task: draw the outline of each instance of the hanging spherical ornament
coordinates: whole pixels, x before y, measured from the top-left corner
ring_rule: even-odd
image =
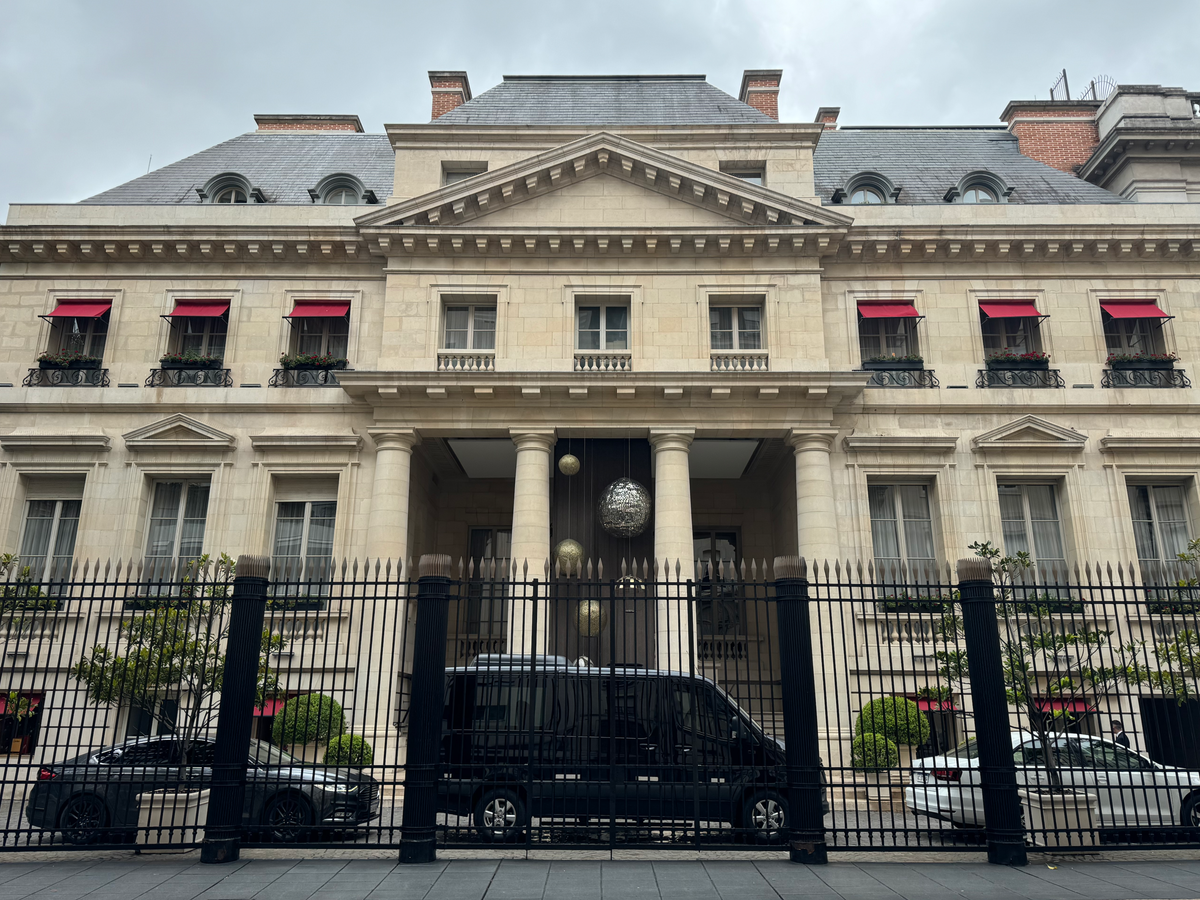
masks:
[[[576,625],[578,633],[585,637],[595,637],[600,635],[606,627],[608,622],[608,615],[601,601],[589,599],[579,601],[576,608]]]
[[[568,453],[563,455],[558,462],[558,467],[561,473],[567,476],[572,476],[578,473],[580,469],[580,462],[578,458],[572,454]]]
[[[560,574],[564,576],[573,575],[577,572],[582,561],[584,551],[582,546],[577,541],[568,538],[561,541],[554,547],[552,554],[552,566],[557,565]]]
[[[651,498],[648,490],[636,481],[623,477],[613,482],[604,490],[598,505],[598,512],[601,525],[606,532],[614,536],[626,538],[638,536],[643,533],[650,521],[651,507]]]

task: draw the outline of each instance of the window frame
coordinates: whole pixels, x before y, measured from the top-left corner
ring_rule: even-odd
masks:
[[[301,344],[305,337],[304,330],[311,322],[321,322],[320,351],[311,355],[322,356],[330,356],[340,359],[349,359],[350,312],[343,316],[309,316],[297,317],[290,320],[292,335],[290,346],[294,354],[310,353],[302,349]],[[331,335],[330,326],[335,322],[345,322],[345,332],[341,335]],[[333,337],[340,337],[344,344],[341,353],[334,353],[330,348]]]
[[[1142,354],[1161,355],[1167,352],[1162,320],[1149,317],[1133,318],[1117,318],[1102,310],[1101,312],[1103,337],[1107,354]],[[1123,326],[1128,323],[1137,327],[1145,325],[1147,344],[1139,349],[1129,343],[1129,336]],[[1114,347],[1110,338],[1119,338],[1119,346]],[[1117,332],[1110,335],[1110,326]]]
[[[444,187],[460,183],[481,174],[486,173],[489,169],[487,161],[449,161],[443,160],[441,164],[441,171],[440,186]]]
[[[857,317],[858,321],[859,350],[861,363],[870,361],[877,357],[886,357],[921,356],[921,351],[918,336],[918,319],[910,316],[904,317],[866,317],[859,313]],[[885,337],[896,337],[892,335],[878,334],[874,336],[879,342],[880,353],[868,353],[863,340],[869,336],[866,332],[872,327],[881,332],[883,323],[897,322],[906,333],[904,337],[908,348],[902,353],[891,353],[885,343]]]
[[[988,316],[980,309],[980,331],[985,359],[991,355],[1009,349],[1022,353],[1043,351],[1040,323],[1043,317],[996,317]],[[1023,349],[1017,349],[1009,339],[1011,333],[1006,323],[1021,323],[1021,327],[1028,330],[1028,345]],[[999,328],[999,347],[989,347],[989,327]],[[999,323],[995,326],[988,326],[993,322]]]
[[[111,307],[100,316],[83,318],[78,316],[64,317],[55,320],[51,327],[52,335],[49,343],[54,349],[49,352],[72,352],[71,344],[78,323],[83,322],[88,323],[82,331],[82,348],[80,352],[86,356],[102,359],[107,348],[107,340],[111,330]],[[103,323],[104,327],[102,333],[97,333],[96,327],[98,323]],[[98,337],[101,341],[98,353],[95,346]]]
[[[207,538],[207,519],[210,509],[212,494],[212,477],[207,475],[190,475],[177,477],[167,476],[154,478],[150,483],[150,492],[143,545],[144,549],[143,558],[152,574],[148,577],[153,581],[167,581],[175,577],[175,573],[154,574],[150,560],[167,560],[179,570],[189,561],[203,555],[204,542]],[[177,483],[182,484],[179,502],[174,516],[175,527],[172,542],[172,554],[168,556],[151,556],[150,551],[150,543],[154,520],[154,503],[158,485]],[[180,548],[189,490],[192,485],[204,485],[209,489],[205,501],[204,530],[200,539],[200,552],[186,560],[181,557]]]
[[[462,303],[454,302],[451,296],[443,296],[442,323],[439,349],[445,352],[458,352],[469,353],[476,352],[495,353],[496,349],[499,312],[499,305],[495,297],[489,302],[478,303],[472,302]],[[467,310],[467,327],[464,347],[449,347],[449,334],[450,330],[449,312],[463,309]],[[478,310],[490,310],[492,314],[492,347],[474,347],[476,335],[480,333],[475,326]],[[457,332],[463,329],[453,329]]]
[[[596,297],[595,303],[588,299],[588,295],[576,296],[574,323],[575,341],[575,353],[610,353],[631,354],[633,329],[632,324],[632,298],[625,296],[622,302],[606,302],[609,295],[591,295]],[[580,313],[586,309],[599,309],[598,348],[581,348],[581,337],[584,332],[580,325]],[[611,308],[625,311],[624,347],[608,347],[609,333],[623,330],[610,328],[608,322],[608,312]],[[589,335],[593,331],[588,329]]]
[[[1061,485],[1054,481],[1021,481],[996,479],[997,496],[997,505],[1000,515],[1003,550],[1006,555],[1014,555],[1018,550],[1008,546],[1007,539],[1003,538],[1004,522],[1013,520],[1004,518],[1003,506],[1000,500],[1000,488],[1017,487],[1021,489],[1023,520],[1023,526],[1030,559],[1035,563],[1061,564],[1065,566],[1070,558],[1062,507],[1060,497]],[[1033,522],[1028,492],[1028,487],[1048,487],[1053,504],[1059,544],[1063,555],[1059,557],[1043,557],[1038,554],[1034,535]]]
[[[722,161],[719,165],[719,171],[723,174],[760,187],[765,187],[767,176],[765,161],[743,160],[735,161]]]
[[[171,344],[174,352],[181,354],[185,353],[184,342],[187,335],[187,328],[194,322],[199,321],[203,323],[201,334],[200,350],[197,355],[216,357],[224,360],[229,338],[229,313],[227,309],[221,316],[179,316],[183,321],[178,323],[172,318],[172,325]],[[218,321],[222,323],[225,329],[220,333],[221,341],[221,350],[219,354],[212,352],[214,333],[213,324]]]
[[[40,573],[31,573],[30,578],[37,583],[47,583],[54,580],[53,568],[56,559],[63,556],[55,552],[61,523],[61,513],[65,503],[76,503],[80,505],[80,514],[75,517],[75,534],[71,541],[71,551],[68,555],[67,574],[69,576],[78,537],[78,528],[82,510],[82,497],[70,497],[60,496],[55,498],[45,497],[25,497],[25,511],[18,545],[22,562],[30,556],[25,549],[25,542],[29,533],[30,509],[32,503],[45,502],[55,502],[55,508],[44,554],[44,562]],[[70,580],[66,578],[58,578],[59,581]]]
[[[848,192],[848,196],[847,205],[881,205],[886,204],[886,195],[876,186],[872,184],[862,184],[855,187]],[[872,195],[876,198],[874,201],[870,200],[856,201],[854,198],[860,194],[867,195]]]
[[[767,331],[765,316],[766,299],[764,295],[752,303],[740,302],[723,302],[721,295],[710,295],[708,307],[709,314],[708,321],[709,345],[711,353],[767,353],[766,341]],[[721,348],[714,346],[713,316],[717,311],[726,309],[731,311],[730,319],[731,347]],[[741,328],[741,314],[742,310],[755,310],[759,317],[757,333],[759,346],[747,348],[741,346],[743,333],[755,333],[750,330]]]
[[[980,183],[972,183],[967,185],[963,188],[958,202],[969,205],[982,205],[999,203],[998,193],[990,186]],[[969,195],[973,192],[977,195],[976,199],[968,199]],[[985,199],[980,199],[980,195],[987,198]]]
[[[1155,492],[1155,488],[1174,488],[1180,492],[1180,506],[1183,512],[1184,533],[1188,535],[1192,534],[1188,484],[1179,482],[1126,481],[1128,502],[1130,506],[1130,524],[1134,534],[1134,549],[1140,562],[1151,562],[1159,564],[1176,561],[1177,556],[1164,557],[1165,544],[1162,539],[1161,518]],[[1148,501],[1151,517],[1149,521],[1152,539],[1154,543],[1157,556],[1153,558],[1143,556],[1137,540],[1138,531],[1136,523],[1144,521],[1136,518],[1132,493],[1141,489],[1147,490]]]
[[[468,558],[472,560],[476,567],[467,581],[467,589],[458,623],[458,635],[464,637],[499,637],[507,634],[509,617],[509,605],[512,558],[512,531],[510,527],[480,525],[468,527]],[[500,535],[507,534],[509,557],[484,556],[474,559],[475,535],[487,533],[485,545],[497,548],[501,545]],[[481,574],[484,560],[496,560],[497,576],[494,580]],[[498,619],[495,610],[497,605],[499,609]],[[489,629],[484,629],[485,621]],[[485,606],[488,611],[485,619]]]
[[[875,534],[876,522],[890,521],[895,529],[895,542],[898,555],[895,562],[908,568],[910,573],[915,572],[914,559],[922,566],[931,568],[936,571],[940,560],[934,484],[923,481],[895,481],[873,480],[867,483],[868,499],[867,508],[870,531],[872,559],[876,562],[877,571],[882,570],[884,562],[891,566],[892,557],[880,557],[875,552]],[[928,523],[930,547],[933,555],[929,557],[913,557],[909,551],[906,523],[911,520],[906,516],[901,492],[897,489],[903,487],[920,487],[924,489],[928,518],[913,517],[912,521],[924,521]],[[891,506],[893,518],[889,520],[877,519],[873,514],[873,506],[870,499],[871,491],[879,488],[891,490]]]
[[[328,584],[333,578],[335,563],[335,542],[338,502],[336,496],[329,498],[312,496],[301,499],[286,499],[277,496],[274,501],[274,512],[271,547],[272,570],[276,575],[277,580],[284,580],[320,584],[319,593],[323,596],[329,592]],[[281,505],[295,503],[304,503],[299,554],[283,556],[279,553],[279,533]],[[330,538],[329,556],[316,557],[310,551],[313,504],[333,503],[333,532]],[[298,559],[302,561],[298,577],[293,579],[287,576],[292,570],[285,566],[281,571],[280,560]],[[327,569],[313,578],[311,565],[314,559],[328,559]]]

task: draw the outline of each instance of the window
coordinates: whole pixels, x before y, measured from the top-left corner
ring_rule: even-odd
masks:
[[[176,561],[185,563],[201,556],[205,529],[210,486],[207,480],[157,481],[154,486],[146,552],[147,570],[150,578],[157,580],[171,577],[173,565]]]
[[[745,634],[745,620],[742,588],[737,582],[737,572],[739,537],[736,531],[710,531],[702,530],[693,532],[694,558],[701,563],[701,579],[697,588],[699,628],[701,635]],[[724,563],[725,578],[721,578],[721,564]]]
[[[217,203],[247,203],[247,194],[241,187],[231,186],[219,190],[214,197],[212,202]]]
[[[1017,354],[1041,350],[1038,335],[1037,319],[1030,317],[996,317],[984,316],[981,325],[985,355],[990,355],[1007,349]]]
[[[322,200],[325,205],[359,205],[361,201],[360,193],[353,188],[348,186],[337,186],[325,193]]]
[[[993,203],[997,202],[997,196],[991,189],[982,185],[969,185],[962,193],[960,202],[968,204],[987,203]]]
[[[919,354],[916,337],[916,318],[868,318],[859,316],[860,353],[863,361],[906,357]]]
[[[738,306],[710,306],[710,342],[712,351],[730,350],[742,351],[763,349],[762,333],[762,304]]]
[[[629,347],[629,308],[626,301],[621,303],[604,303],[596,305],[579,305],[577,312],[577,339],[578,349],[584,351],[627,351]]]
[[[329,356],[339,359],[347,358],[348,351],[349,320],[347,316],[306,316],[293,319],[297,354]]]
[[[737,178],[752,184],[761,185],[765,184],[765,166],[764,162],[744,161],[737,162],[724,162],[719,165],[720,171],[727,175]]]
[[[1152,318],[1116,318],[1104,313],[1104,333],[1107,351],[1111,354],[1160,354],[1164,352],[1162,337],[1161,320]]]
[[[1020,551],[1028,552],[1036,562],[1066,562],[1054,486],[1049,484],[999,484],[998,488],[1004,547],[1006,555],[1014,555]]]
[[[494,304],[488,305],[447,305],[445,313],[444,349],[495,350],[496,319],[497,310]]]
[[[278,577],[285,580],[328,581],[333,575],[333,541],[337,502],[332,500],[280,501],[276,505],[276,519],[273,564]]]
[[[868,489],[874,559],[886,572],[902,562],[910,566],[933,567],[936,562],[928,486],[919,484],[881,485],[872,483]]]
[[[867,204],[883,204],[885,201],[882,193],[875,188],[867,186],[856,188],[851,192],[849,202],[854,205]]]
[[[27,503],[26,517],[20,553],[20,568],[29,568],[29,578],[35,582],[62,580],[69,578],[78,527],[81,503],[80,499],[29,499]]]
[[[449,185],[464,181],[477,175],[486,172],[488,168],[487,163],[443,163],[442,184]]]
[[[468,586],[468,595],[463,633],[474,635],[502,635],[507,633],[505,617],[508,575],[511,567],[511,529],[471,528],[469,535],[469,558],[474,564],[474,574]],[[497,569],[494,581],[491,574],[493,560]]]
[[[218,316],[180,316],[173,319],[172,324],[176,326],[175,333],[178,353],[188,356],[205,356],[223,359],[228,329],[228,313]]]
[[[1128,485],[1127,489],[1138,556],[1143,563],[1175,560],[1178,554],[1186,550],[1190,534],[1185,508],[1184,488],[1178,485]]]
[[[126,721],[125,738],[132,738],[145,736],[174,734],[178,715],[178,700],[174,698],[164,698],[157,701],[154,710],[140,705],[130,707]],[[119,759],[120,765],[145,765],[168,764],[172,761],[168,757],[173,744],[168,741],[156,741],[126,749]],[[164,762],[157,762],[160,754]]]
[[[72,316],[56,318],[55,323],[58,333],[58,350],[65,353],[77,353],[88,357],[103,358],[109,324],[109,311],[101,315],[93,317],[76,317]]]

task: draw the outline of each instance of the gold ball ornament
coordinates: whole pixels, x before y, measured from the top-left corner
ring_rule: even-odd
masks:
[[[558,462],[558,467],[561,473],[567,476],[572,476],[576,474],[580,471],[581,464],[578,458],[572,454],[568,453],[563,455]]]
[[[579,600],[576,610],[576,625],[578,633],[585,637],[595,637],[600,635],[606,627],[608,622],[608,614],[600,600]]]
[[[552,552],[552,564],[557,564],[561,575],[574,575],[582,562],[584,551],[582,545],[572,539],[564,539],[555,546]]]

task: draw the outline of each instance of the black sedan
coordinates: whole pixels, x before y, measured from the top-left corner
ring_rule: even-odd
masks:
[[[211,782],[214,745],[210,738],[194,742],[182,760],[182,743],[170,736],[137,738],[63,762],[43,766],[28,799],[26,814],[32,827],[62,834],[64,841],[77,844],[126,842],[138,826],[139,794],[152,791],[207,787]],[[261,831],[274,840],[297,841],[319,828],[348,828],[368,822],[380,815],[380,786],[376,780],[352,768],[305,763],[266,742],[251,740],[243,823],[248,830]]]

